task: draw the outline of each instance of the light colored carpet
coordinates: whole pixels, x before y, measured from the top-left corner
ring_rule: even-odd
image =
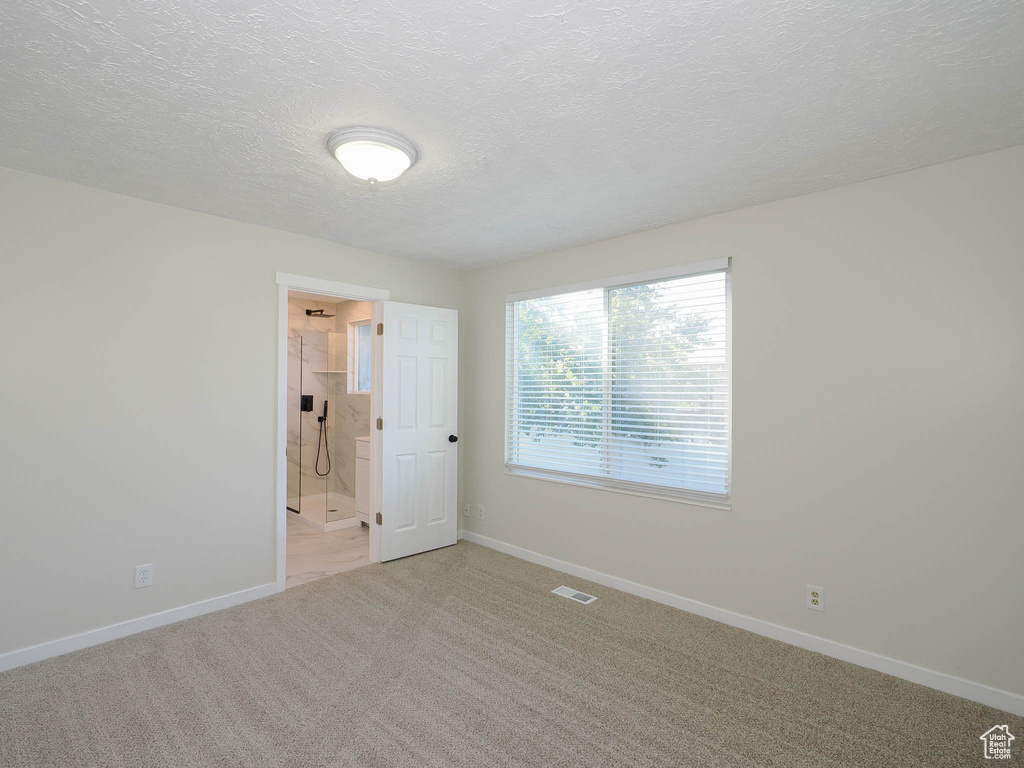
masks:
[[[17,766],[545,766],[786,766],[984,766],[979,735],[997,722],[1024,739],[1024,719],[601,587],[464,542],[454,547],[387,564],[373,565],[300,586],[266,599],[0,674],[0,766]],[[601,599],[586,607],[549,593],[563,583],[592,592]]]

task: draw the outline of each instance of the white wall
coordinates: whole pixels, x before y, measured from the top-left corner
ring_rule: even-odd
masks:
[[[394,300],[457,307],[460,275],[449,271],[272,230],[111,194],[0,168],[0,429],[0,653],[271,582],[274,578],[277,319],[276,271],[391,289]],[[133,565],[154,562],[155,586],[133,590]]]
[[[463,519],[464,528],[527,549],[746,615],[1016,693],[1024,693],[1024,664],[1019,657],[1024,618],[1024,306],[1024,147],[1008,150],[494,267],[467,275],[462,315],[462,351],[467,382],[463,427],[463,499],[487,507],[486,519]],[[724,256],[734,258],[734,420],[733,511],[727,512],[504,475],[503,469],[504,301],[505,294]],[[803,608],[805,583],[825,587],[827,612],[818,614]]]

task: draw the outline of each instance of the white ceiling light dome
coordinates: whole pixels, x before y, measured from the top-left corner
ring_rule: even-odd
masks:
[[[381,129],[365,127],[352,127],[335,132],[328,140],[328,149],[348,172],[358,178],[371,183],[395,180],[416,162],[418,153],[414,145],[403,137]]]

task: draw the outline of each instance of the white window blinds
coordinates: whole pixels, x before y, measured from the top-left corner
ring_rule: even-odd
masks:
[[[507,421],[506,468],[512,472],[666,498],[679,498],[727,506],[729,489],[731,384],[728,261],[697,264],[698,274],[623,277],[606,285],[591,284],[551,295],[510,297],[507,304]]]

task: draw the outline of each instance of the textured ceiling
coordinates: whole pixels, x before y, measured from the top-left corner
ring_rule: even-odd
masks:
[[[0,165],[400,256],[473,267],[596,240],[1024,142],[1024,3],[1019,0],[705,0],[599,1],[393,0],[382,2],[323,0],[97,0],[10,0],[0,5]],[[398,181],[370,187],[347,176],[325,150],[326,137],[337,127],[363,124],[395,130],[419,145],[420,162]]]

